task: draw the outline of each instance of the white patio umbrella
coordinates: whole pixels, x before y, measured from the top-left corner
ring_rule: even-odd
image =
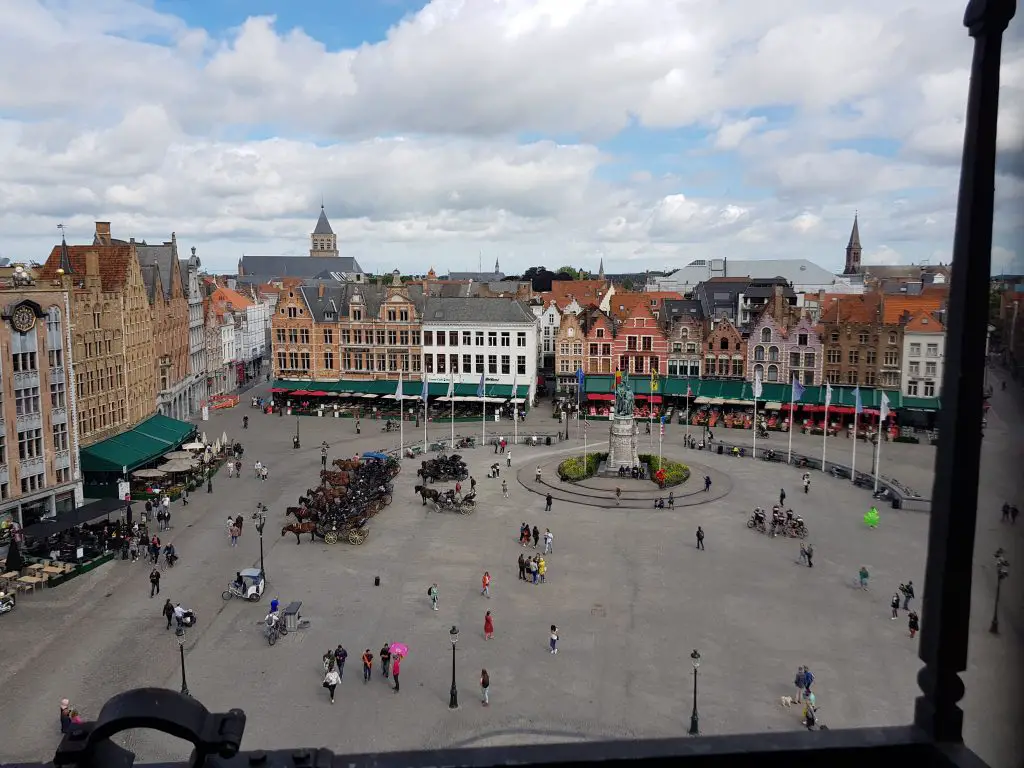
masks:
[[[179,473],[190,472],[194,467],[192,461],[179,459],[177,460],[170,461],[160,467],[164,472],[173,473]]]
[[[163,458],[169,460],[181,459],[190,460],[194,457],[187,451],[179,451],[170,452],[164,455]]]
[[[185,444],[181,448],[186,451],[197,451],[201,450],[205,447],[203,443],[196,441]]]
[[[209,443],[206,433],[204,431],[201,436],[201,440],[204,445],[208,445]]]
[[[221,440],[221,444],[226,446],[228,443],[228,437],[226,433],[226,431],[225,431],[223,432],[222,433]]]
[[[138,478],[154,479],[162,477],[166,474],[164,470],[149,468],[138,470],[132,473],[132,476]]]
[[[221,446],[219,438],[214,442],[213,447],[213,451],[215,454],[220,452],[221,448]]]

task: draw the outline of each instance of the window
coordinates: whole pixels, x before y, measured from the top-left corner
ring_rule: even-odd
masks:
[[[13,361],[12,370],[15,372],[26,372],[37,371],[37,352],[19,352],[12,355]]]
[[[26,387],[15,390],[16,415],[21,416],[40,413],[40,393],[38,387]]]
[[[408,309],[399,309],[399,322],[408,322],[410,318],[409,311]]]
[[[501,355],[501,373],[504,375],[509,375],[511,372],[510,355]]]
[[[61,367],[63,364],[63,349],[50,349],[48,352],[48,360],[51,368]],[[108,345],[111,342],[107,341]],[[108,355],[110,350],[108,348]]]
[[[352,358],[351,353],[347,350],[342,351],[341,366],[342,370],[347,370],[351,369],[352,365]]]
[[[668,360],[668,376],[673,377],[684,375],[680,372],[683,370],[683,364],[674,360]]]
[[[865,373],[865,386],[875,386],[876,382],[876,375],[874,371],[869,371]]]
[[[908,396],[918,396],[919,392],[918,387],[918,381],[909,381],[907,384],[907,392]]]
[[[489,347],[493,347],[497,346],[497,332],[492,331],[487,333],[488,345]]]
[[[277,343],[281,343],[281,344],[285,343],[286,336],[285,329],[279,327],[276,331],[275,335]]]
[[[683,344],[680,342],[673,342],[672,347],[672,353],[682,353]]]
[[[570,361],[564,358],[559,360],[559,372],[565,374],[571,373],[570,366]]]
[[[916,357],[920,356],[921,352],[921,343],[911,343],[909,346],[909,355],[912,357]]]
[[[423,342],[423,346],[433,346],[433,331],[422,331]]]
[[[517,374],[521,376],[525,376],[527,372],[527,357],[524,355],[518,355],[516,359],[517,361]]]
[[[277,364],[278,368],[283,370],[287,368],[287,360],[286,353],[280,350],[277,354]],[[81,380],[79,380],[78,389],[80,398],[81,396],[82,387],[81,384]],[[78,376],[81,377],[81,374]]]
[[[773,346],[768,349],[768,357],[769,361],[774,362],[779,362],[779,351],[778,347]]]
[[[602,344],[601,351],[601,356],[611,356],[611,344]]]
[[[510,332],[501,332],[501,347],[510,347]]]
[[[814,385],[814,371],[804,371],[803,377],[803,381],[804,385],[809,386]]]
[[[404,330],[399,332],[399,344],[402,346],[409,346],[409,331]]]
[[[596,331],[596,338],[602,339],[605,335],[605,330],[602,328],[598,328]]]
[[[464,354],[462,357],[462,372],[470,375],[473,371],[472,359],[472,355]]]
[[[866,332],[860,332],[858,336],[858,343],[862,345],[868,344],[869,340],[869,334]]]
[[[777,382],[779,379],[779,371],[778,366],[774,365],[769,365],[767,372],[767,381],[772,382]]]
[[[300,359],[301,369],[306,371],[310,370],[311,366],[311,357],[310,352],[306,351],[300,353]]]
[[[475,331],[474,342],[476,346],[484,346],[484,331]]]
[[[798,346],[807,346],[808,342],[808,334],[798,334]]]
[[[627,350],[632,351],[637,350],[637,336],[628,336],[627,339]]]
[[[432,374],[434,371],[433,355],[428,353],[424,355],[424,371],[428,374]]]
[[[858,375],[857,371],[847,371],[847,384],[852,385],[858,385]]]
[[[310,336],[309,329],[304,328],[300,330],[300,344],[310,344]]]
[[[866,352],[866,363],[869,365],[875,365],[877,360],[877,354],[876,350],[872,349],[868,349]]]
[[[446,346],[447,337],[445,331],[436,331],[435,338],[436,346]]]
[[[323,342],[326,344],[333,344],[334,329],[330,328],[325,328],[323,331]]]
[[[417,330],[413,331],[412,330],[411,343],[414,346],[421,346],[421,332]]]
[[[827,362],[831,364],[839,364],[841,360],[841,350],[837,349],[829,349],[827,352]]]
[[[290,328],[292,329],[288,329],[288,343],[298,343],[298,330],[294,328]]]
[[[458,346],[459,342],[459,331],[449,331],[448,336],[448,346]]]
[[[898,364],[898,356],[897,352],[893,350],[885,351],[884,357],[883,364],[887,366],[894,366]]]
[[[480,374],[485,373],[485,364],[484,366],[485,356],[482,354],[476,354],[475,357],[475,373]]]
[[[287,307],[287,316],[290,318],[296,318],[298,315],[298,311],[296,307]]]
[[[826,372],[826,379],[828,383],[833,384],[840,384],[840,371],[837,369],[831,369]]]
[[[324,351],[324,368],[328,370],[334,370],[334,355],[333,351]]]
[[[289,359],[289,363],[288,368],[293,370],[297,370],[299,365],[298,359],[299,360],[297,352],[289,352],[288,355]]]
[[[644,336],[641,340],[641,349],[644,351],[653,351],[653,337],[648,336]]]
[[[738,359],[734,358],[732,361],[732,377],[743,377],[744,373],[744,364],[742,359]]]
[[[344,347],[350,345],[351,341],[351,333],[349,329],[342,329],[340,334],[341,338],[341,343]]]
[[[66,408],[66,400],[65,385],[63,381],[53,381],[50,386],[51,406],[54,408]]]
[[[462,331],[462,345],[467,346],[472,346],[472,331]]]
[[[765,348],[759,345],[755,347],[754,354],[754,361],[761,362],[765,360]]]
[[[390,346],[395,346],[398,340],[398,336],[397,331],[393,330],[387,330],[387,344]]]
[[[926,362],[925,369],[925,375],[929,377],[935,377],[937,374],[937,363],[933,362]]]
[[[648,368],[649,372],[660,371],[660,360],[658,356],[650,356],[648,360]]]
[[[928,343],[926,348],[926,352],[927,356],[932,357],[938,356],[938,343]]]
[[[583,353],[583,346],[582,342],[577,342],[573,344],[573,356],[581,356]]]
[[[729,351],[729,340],[724,337],[720,339],[719,348],[722,351]]]
[[[93,328],[98,330],[101,326],[101,310],[99,305],[95,305],[92,310]]]
[[[454,374],[458,373],[459,367],[459,354],[449,354],[449,371]]]
[[[40,428],[18,431],[19,459],[23,461],[29,459],[43,456],[43,448]]]
[[[498,370],[497,355],[488,355],[488,373],[493,374],[497,374]]]
[[[517,332],[517,347],[524,348],[527,346],[527,336],[526,332]]]
[[[891,344],[896,344],[897,342],[897,334],[893,332],[890,332],[888,338],[888,343]]]
[[[834,331],[830,334],[830,339],[831,343],[838,343],[839,341],[839,333]]]
[[[355,321],[362,321],[362,308],[351,308],[351,319]]]
[[[684,327],[680,329],[680,340],[686,341],[689,337],[689,328]]]
[[[594,343],[589,343],[589,356],[597,356],[598,352],[598,344]]]
[[[924,381],[924,397],[935,397],[935,383],[932,381]]]
[[[760,336],[762,342],[767,343],[771,342],[771,329],[767,327],[761,329]]]
[[[395,309],[390,308],[386,310],[386,322],[395,322],[397,319],[397,313]]]
[[[442,354],[438,354],[436,362],[436,373],[443,374],[447,373],[446,356]]]
[[[859,350],[850,350],[848,353],[848,365],[859,365]]]
[[[36,474],[21,478],[21,489],[22,493],[30,493],[45,488],[45,471]]]
[[[911,361],[909,364],[909,375],[914,376],[919,376],[920,372],[920,363],[917,361]]]

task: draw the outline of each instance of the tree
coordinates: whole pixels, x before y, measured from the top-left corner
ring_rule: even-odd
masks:
[[[623,287],[626,291],[630,291],[634,290],[634,281],[630,278],[626,278],[623,282]]]
[[[547,271],[545,266],[534,266],[527,269],[523,274],[522,279],[525,280],[533,280],[542,273]]]
[[[557,274],[564,274],[569,275],[571,280],[577,280],[582,279],[582,275],[580,271],[573,267],[569,266],[563,266],[556,270]]]

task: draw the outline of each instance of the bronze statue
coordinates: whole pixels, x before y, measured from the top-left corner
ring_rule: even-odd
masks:
[[[632,418],[634,415],[634,393],[623,380],[616,386],[615,393],[615,407],[614,412],[616,416],[628,416]]]

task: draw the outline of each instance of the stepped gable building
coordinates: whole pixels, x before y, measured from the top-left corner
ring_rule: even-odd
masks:
[[[152,415],[155,409],[157,391],[153,344],[154,338],[153,317],[134,242],[112,239],[109,222],[97,222],[93,245],[70,246],[64,241],[54,248],[40,271],[40,280],[51,280],[61,277],[71,297],[72,355],[75,362],[75,385],[81,446],[86,447],[131,427]]]
[[[747,351],[747,342],[735,324],[726,316],[709,320],[709,327],[705,337],[705,344],[703,377],[722,379],[745,379]]]
[[[310,238],[309,257],[244,255],[238,262],[238,276],[249,282],[268,282],[287,277],[302,278],[312,278],[323,275],[339,282],[365,283],[367,276],[354,257],[340,257],[336,237],[322,205],[319,217]]]
[[[614,345],[616,336],[616,325],[613,318],[605,311],[595,308],[591,308],[585,311],[586,315],[584,326],[586,333],[586,374],[609,374],[614,373],[616,366]]]
[[[181,420],[189,418],[191,412],[189,388],[191,381],[189,373],[190,347],[190,316],[189,301],[183,283],[184,278],[178,257],[176,235],[172,232],[170,240],[158,245],[149,245],[144,241],[136,245],[136,252],[152,313],[154,372],[157,384],[156,407],[160,413]]]
[[[672,377],[689,377],[696,378],[702,376],[702,367],[705,330],[705,321],[700,302],[688,299],[678,300],[667,299],[663,302],[662,313],[659,318],[665,331],[668,344],[667,376]]]
[[[823,377],[826,382],[834,385],[900,388],[903,327],[900,323],[885,324],[884,297],[878,293],[839,297],[823,310],[820,323],[825,359],[823,363]]]
[[[207,398],[208,388],[206,364],[205,329],[205,320],[203,308],[203,294],[198,275],[198,270],[201,265],[200,260],[196,253],[196,248],[192,246],[190,258],[186,260],[179,260],[179,271],[188,306],[188,333],[189,355],[188,373],[189,381],[187,387],[188,419],[200,413],[203,403]]]
[[[662,376],[665,372],[668,348],[667,338],[659,322],[651,310],[647,300],[637,301],[628,316],[623,319],[615,318],[616,332],[613,343],[613,352],[618,370],[635,376],[648,376],[655,372]]]

